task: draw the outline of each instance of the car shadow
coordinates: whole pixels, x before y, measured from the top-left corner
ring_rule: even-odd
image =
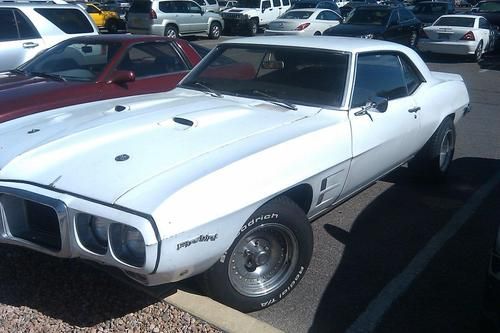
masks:
[[[479,63],[480,68],[483,69],[500,71],[500,48],[494,52],[487,54],[485,54]]]
[[[380,181],[393,184],[367,206],[358,216],[349,231],[332,224],[323,225],[326,233],[345,246],[341,260],[323,293],[315,314],[314,321],[308,332],[344,332],[358,317],[386,285],[401,272],[434,235],[441,230],[474,192],[500,170],[500,160],[476,158],[461,158],[454,161],[447,182],[440,184],[428,184],[415,179],[407,168],[399,168]],[[480,236],[473,240],[468,239],[457,246],[463,246],[457,251],[465,256],[477,254],[465,260],[470,265],[463,269],[472,273],[463,277],[464,281],[475,273],[478,277],[461,285],[456,280],[463,282],[462,278],[455,278],[464,272],[447,272],[448,267],[442,267],[445,287],[429,288],[428,294],[414,296],[422,301],[421,307],[425,307],[429,301],[430,307],[440,315],[429,315],[422,309],[408,308],[397,305],[402,324],[387,330],[377,330],[377,332],[392,332],[396,331],[409,332],[471,332],[477,329],[476,322],[479,318],[479,310],[482,297],[482,284],[487,265],[489,250],[495,236],[496,225],[478,223],[474,228],[481,228]],[[446,302],[450,302],[450,294],[440,295],[441,290],[445,290],[458,299],[463,296],[461,288],[466,288],[467,283],[476,283],[469,293],[470,299],[465,300],[466,306],[452,313],[446,312]],[[406,319],[418,312],[424,316],[410,323],[419,325],[404,324]],[[500,215],[500,209],[494,205],[493,211],[488,212],[494,216]],[[500,193],[494,199],[497,203],[500,198]]]
[[[98,269],[79,260],[71,259],[59,259],[18,247],[1,244],[0,249],[1,256],[0,267],[0,303],[17,307],[24,306],[38,311],[47,316],[61,320],[71,325],[81,327],[88,327],[135,312],[157,302],[159,298],[166,295],[165,288],[161,294],[156,295],[156,291],[149,292],[122,281]]]

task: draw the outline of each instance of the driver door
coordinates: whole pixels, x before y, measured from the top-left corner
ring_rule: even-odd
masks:
[[[368,53],[358,55],[357,60],[355,82],[349,115],[352,131],[352,143],[353,158],[343,195],[348,195],[380,177],[406,161],[420,148],[420,143],[417,137],[420,127],[419,109],[412,95],[418,85],[414,83],[406,72],[405,66],[402,62],[403,55],[383,53]],[[385,111],[383,103],[377,108],[365,108],[366,102],[383,101],[387,101]]]
[[[261,2],[262,9],[261,10],[261,15],[259,15],[260,19],[259,25],[265,25],[276,19],[278,15],[275,15],[275,11],[276,9],[272,7],[271,1],[267,0],[265,0]]]

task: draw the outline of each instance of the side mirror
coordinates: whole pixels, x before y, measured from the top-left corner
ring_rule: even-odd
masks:
[[[122,84],[135,81],[135,73],[132,71],[120,70],[118,70],[111,74],[106,83],[109,84],[113,84],[111,83],[118,84]]]
[[[383,113],[387,111],[388,105],[388,99],[382,97],[374,96],[366,103],[365,108],[366,108],[368,112],[370,109],[374,109],[378,112]]]

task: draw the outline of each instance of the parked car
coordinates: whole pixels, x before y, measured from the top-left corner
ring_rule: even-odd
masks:
[[[236,7],[237,5],[237,0],[220,0],[222,1],[218,1],[220,7],[220,11],[226,10],[230,8]]]
[[[223,20],[219,14],[206,11],[193,1],[187,0],[155,0],[153,1],[135,1],[128,12],[128,31],[132,33],[141,34],[152,34],[176,38],[180,36],[198,35],[201,34],[205,35],[212,39],[219,39],[224,26]]]
[[[0,124],[0,204],[3,222],[0,226],[0,242],[21,246],[58,257],[77,257],[123,270],[131,279],[148,286],[171,282],[202,274],[208,295],[242,311],[262,309],[283,299],[296,287],[306,271],[312,255],[313,237],[309,222],[408,160],[415,171],[428,177],[443,178],[452,163],[455,139],[455,125],[469,109],[468,93],[462,78],[455,74],[431,72],[415,51],[399,44],[355,38],[273,36],[231,40],[219,45],[171,92],[109,100],[55,109]]]
[[[291,10],[282,15],[276,20],[269,24],[269,28],[265,30],[265,35],[292,35],[303,36],[320,35],[327,29],[340,23],[343,19],[340,15],[333,11],[328,9],[316,9],[299,9]]]
[[[343,6],[339,6],[342,15],[345,17],[355,8],[361,6],[377,5],[379,1],[375,0],[352,0]]]
[[[14,70],[1,73],[0,78],[0,116],[0,123],[30,114],[60,107],[125,96],[167,91],[173,88],[201,58],[188,41],[170,39],[163,37],[123,35],[100,35],[88,37],[78,37],[67,40],[47,50],[30,61]]]
[[[81,7],[74,5],[64,5],[40,3],[0,3],[0,70],[13,69],[32,58],[39,52],[56,44],[61,41],[75,36],[86,35],[95,35],[99,33],[98,29],[91,19]]]
[[[126,26],[125,21],[122,20],[117,12],[103,9],[99,8],[96,4],[90,3],[86,3],[85,6],[87,12],[93,20],[99,29],[104,29],[110,33],[115,33],[119,30],[125,30]]]
[[[494,50],[495,46],[496,30],[484,17],[471,15],[444,15],[437,20],[433,25],[423,29],[424,35],[420,40],[418,46],[422,52],[427,52],[471,56],[474,60],[479,61],[486,52]]]
[[[481,1],[474,6],[468,14],[479,15],[487,19],[490,23],[500,27],[500,1],[486,0],[488,1]]]
[[[226,30],[230,33],[238,31],[238,32],[242,32],[250,36],[254,36],[258,31],[261,28],[267,27],[268,24],[290,9],[290,0],[239,0],[237,6],[222,12],[221,15],[224,20]]]
[[[415,15],[423,24],[425,26],[431,25],[435,21],[441,16],[455,13],[455,9],[453,5],[452,7],[449,2],[437,1],[423,1],[425,2],[420,2],[415,5],[412,10]]]
[[[330,0],[331,1],[315,0],[301,0],[296,2],[291,6],[290,10],[296,9],[315,8],[329,9],[336,12],[340,15],[340,11],[339,8],[335,2]]]
[[[344,23],[326,30],[323,35],[336,36],[360,37],[370,39],[381,39],[395,42],[407,45],[413,48],[417,45],[419,31],[421,28],[421,22],[416,18],[412,12],[403,7],[392,7],[386,6],[375,5],[371,6],[364,6],[355,8],[347,17]]]
[[[130,2],[122,0],[96,0],[94,3],[98,5],[98,7],[104,10],[116,12],[122,20],[125,20],[126,14],[130,8],[131,4]]]
[[[194,0],[196,3],[206,11],[210,11],[212,12],[219,13],[220,11],[220,6],[217,0]]]

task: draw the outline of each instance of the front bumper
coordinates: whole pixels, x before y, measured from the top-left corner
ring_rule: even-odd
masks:
[[[72,194],[61,192],[57,190],[24,183],[0,182],[0,243],[12,244],[57,257],[66,258],[80,258],[120,269],[128,275],[143,284],[148,284],[148,276],[154,274],[158,266],[160,242],[154,221],[145,216],[110,205],[98,202]],[[103,254],[95,253],[87,248],[80,239],[76,228],[77,218],[82,214],[89,214],[132,227],[138,230],[144,239],[145,247],[145,263],[140,267],[133,266],[123,261],[114,252],[110,243]]]
[[[459,55],[473,55],[477,47],[478,43],[477,41],[439,41],[427,39],[420,39],[418,43],[418,49],[424,52],[429,52],[446,54]]]
[[[234,30],[244,30],[249,28],[250,24],[250,20],[247,16],[243,16],[236,18],[232,18],[224,17],[223,15],[223,20],[225,29]]]

